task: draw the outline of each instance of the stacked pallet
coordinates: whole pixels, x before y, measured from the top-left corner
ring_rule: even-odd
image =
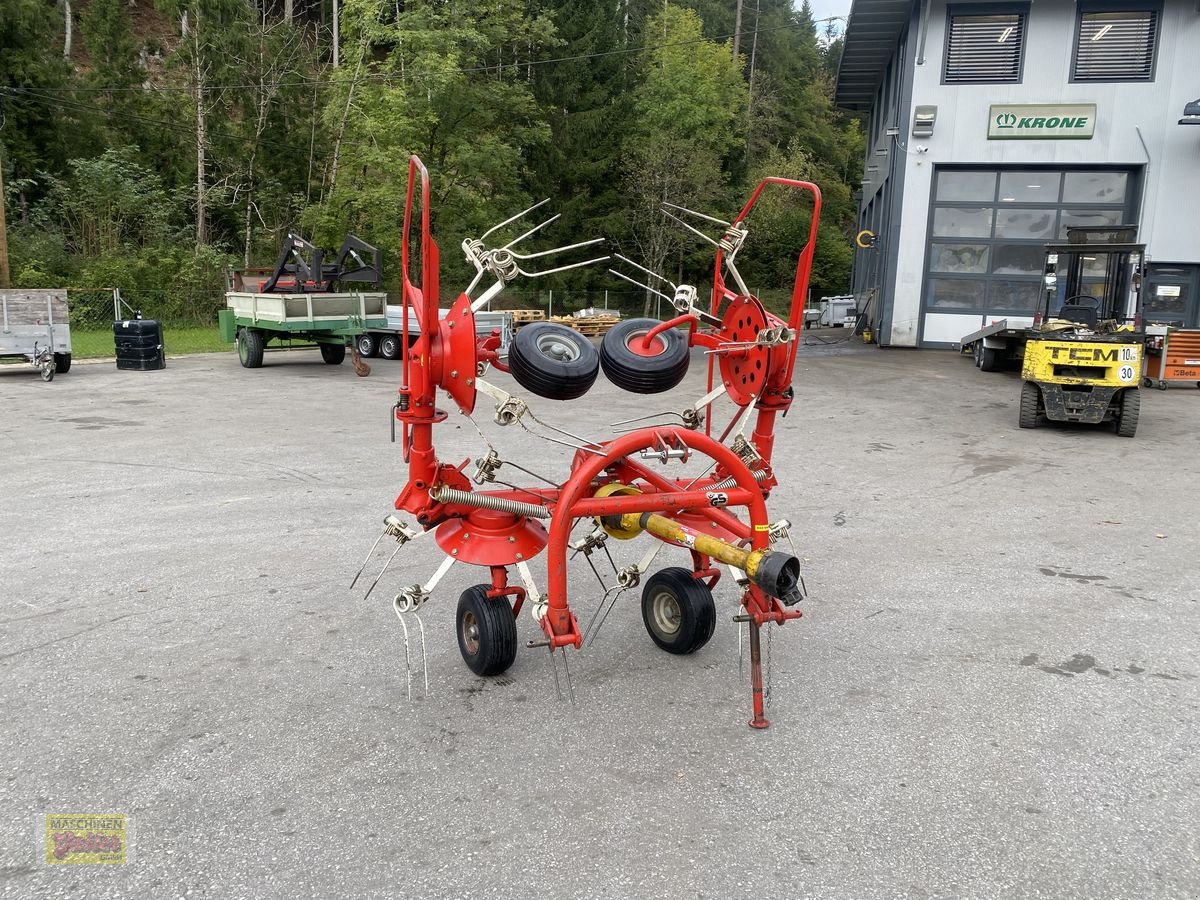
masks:
[[[545,311],[538,309],[515,309],[510,311],[513,317],[514,330],[518,330],[525,325],[532,322],[545,320]]]
[[[588,336],[602,336],[620,321],[619,317],[612,315],[596,315],[574,319],[574,327],[582,334]]]

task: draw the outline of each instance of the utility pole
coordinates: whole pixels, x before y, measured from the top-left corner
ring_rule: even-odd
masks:
[[[0,162],[0,289],[7,289],[11,287],[5,212],[5,202],[2,159]]]

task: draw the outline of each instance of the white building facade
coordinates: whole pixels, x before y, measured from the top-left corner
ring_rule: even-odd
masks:
[[[948,3],[939,0],[854,0],[837,85],[839,106],[868,113],[868,149],[859,213],[862,248],[856,250],[853,288],[883,346],[954,347],[960,338],[995,320],[1030,323],[1037,302],[1046,243],[1065,239],[1071,226],[1132,224],[1150,259],[1142,294],[1145,320],[1200,327],[1200,117],[1194,103],[1200,95],[1200,0],[976,2]]]

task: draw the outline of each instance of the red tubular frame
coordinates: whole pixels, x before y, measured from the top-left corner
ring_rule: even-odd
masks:
[[[707,530],[753,551],[770,547],[765,495],[776,482],[769,466],[776,412],[788,410],[797,348],[793,340],[788,353],[769,356],[752,439],[769,473],[761,483],[744,460],[711,434],[711,415],[702,432],[676,427],[646,427],[576,453],[569,478],[559,487],[476,491],[462,471],[468,461],[456,466],[439,461],[432,443],[432,426],[447,416],[435,407],[437,390],[446,390],[465,413],[474,408],[476,366],[481,360],[496,364],[497,337],[477,339],[468,296],[460,295],[446,321],[439,317],[438,249],[430,231],[430,187],[428,171],[416,156],[410,159],[401,251],[403,326],[407,334],[410,313],[415,319],[420,336],[403,350],[401,393],[395,415],[402,425],[404,456],[409,468],[409,480],[395,500],[396,508],[410,511],[424,529],[439,529],[439,543],[458,541],[464,557],[490,569],[488,597],[513,597],[515,615],[525,601],[525,588],[509,585],[507,568],[535,553],[546,540],[548,576],[545,613],[539,620],[550,650],[583,644],[578,624],[567,600],[567,550],[572,527],[579,518],[652,511],[677,519],[689,528]],[[763,625],[801,617],[751,583],[740,598],[750,630],[753,712],[752,727],[766,727],[758,633]],[[812,192],[813,210],[808,241],[799,256],[788,325],[794,331],[802,318],[821,204],[819,188],[809,182],[769,177],[758,185],[733,223],[743,222],[769,183]],[[630,457],[641,451],[666,449],[702,454],[713,461],[716,471],[701,483],[673,480]],[[642,349],[649,349],[657,335],[684,324],[689,325],[689,345],[717,349],[730,338],[698,329],[699,317],[689,312],[654,326],[643,338]],[[519,513],[480,510],[479,500],[486,502],[519,501],[551,509],[548,537]],[[723,275],[724,250],[717,250],[711,309],[715,316],[724,301],[734,299],[757,310],[755,298],[741,298],[727,289]],[[410,281],[414,206],[419,186],[421,287]],[[691,550],[694,575],[714,586],[721,573],[708,557]],[[597,498],[598,487],[615,481],[637,489]],[[731,476],[736,486],[713,492],[710,486]],[[534,530],[534,538],[512,540],[522,527]],[[708,378],[711,391],[716,357],[710,357]],[[746,508],[745,522],[729,508]]]

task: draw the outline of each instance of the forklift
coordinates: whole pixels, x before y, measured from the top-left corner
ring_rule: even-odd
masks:
[[[1140,383],[1144,337],[1138,330],[1141,324],[1141,292],[1146,245],[1136,243],[1136,225],[1068,227],[1067,243],[1046,244],[1043,297],[1024,349],[1019,426],[1033,429],[1043,420],[1114,424],[1117,435],[1130,438],[1136,434],[1140,407]]]

